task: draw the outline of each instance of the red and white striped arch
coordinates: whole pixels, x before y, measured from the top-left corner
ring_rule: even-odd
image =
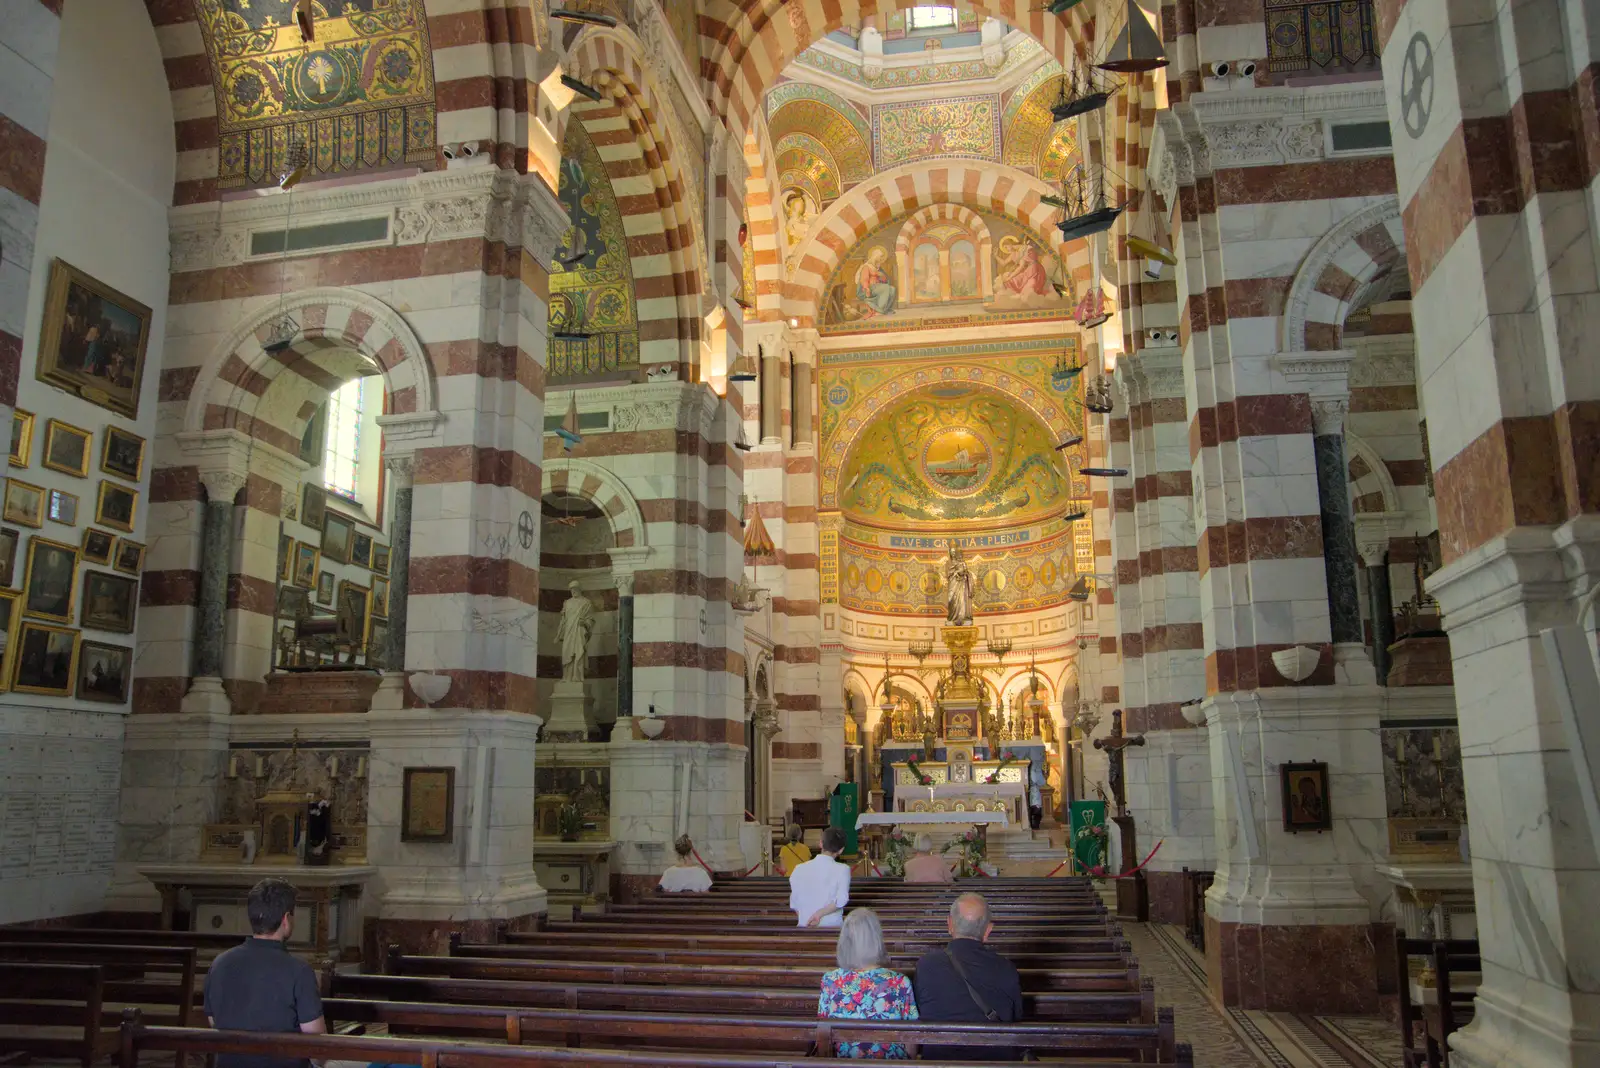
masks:
[[[827,33],[874,15],[914,7],[919,0],[708,0],[702,4],[700,22],[708,96],[714,113],[725,116],[734,135],[742,139],[759,110],[763,95],[776,81],[779,74],[796,56]],[[1063,16],[1050,15],[1038,0],[974,0],[972,6],[980,15],[993,17],[1035,38],[1058,60],[1087,59],[1097,51],[1097,28],[1092,3],[1078,4]]]
[[[307,420],[333,389],[354,378],[377,372],[384,378],[387,416],[436,412],[434,380],[423,343],[395,310],[363,292],[339,287],[305,290],[264,308],[235,329],[200,370],[188,397],[183,429],[188,432],[232,428],[289,453],[297,454]],[[268,352],[264,346],[273,322],[286,312],[301,324],[295,343],[278,353]]]
[[[950,160],[909,164],[879,174],[855,186],[828,208],[814,225],[792,275],[781,284],[780,317],[798,318],[802,327],[816,326],[821,299],[829,280],[850,249],[887,221],[932,205],[952,204],[1002,215],[1035,233],[1061,260],[1073,283],[1074,291],[1081,292],[1092,279],[1091,249],[1085,240],[1062,243],[1055,225],[1061,212],[1041,199],[1052,192],[1050,186],[1024,171],[986,161]]]
[[[570,106],[570,120],[582,121],[605,163],[628,238],[637,305],[641,366],[697,363],[701,325],[701,205],[689,204],[683,170],[705,165],[675,140],[671,123],[666,120],[671,104],[660,88],[638,39],[623,27],[584,31],[562,64],[568,73],[601,91],[603,99],[595,103],[578,96]]]
[[[1284,351],[1336,350],[1342,346],[1343,326],[1350,312],[1371,298],[1374,286],[1386,282],[1395,271],[1406,271],[1405,241],[1398,199],[1386,198],[1343,219],[1319,239],[1306,255],[1290,287],[1284,311]]]
[[[960,204],[945,203],[931,205],[918,211],[906,220],[896,241],[896,258],[902,279],[911,277],[911,254],[916,241],[925,231],[941,222],[951,222],[973,235],[977,242],[976,254],[981,279],[980,292],[986,296],[992,293],[993,284],[991,255],[993,240],[987,225],[975,211]]]
[[[647,530],[641,506],[623,481],[615,473],[596,463],[569,457],[555,463],[547,463],[543,471],[543,494],[562,493],[590,501],[606,516],[612,530],[615,548],[632,547],[642,548],[647,546]]]

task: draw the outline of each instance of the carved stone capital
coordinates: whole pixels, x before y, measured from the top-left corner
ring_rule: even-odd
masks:
[[[391,486],[396,489],[404,489],[411,488],[413,482],[415,467],[414,455],[410,454],[384,456],[384,461],[388,480]]]
[[[248,478],[246,473],[225,469],[199,471],[199,478],[207,493],[209,500],[214,503],[221,502],[233,503],[237,495],[246,485]]]
[[[1340,350],[1275,354],[1271,359],[1272,369],[1283,376],[1290,391],[1306,393],[1310,399],[1316,435],[1342,434],[1349,403],[1349,385],[1350,371],[1355,359],[1353,353]]]
[[[1316,436],[1343,435],[1349,406],[1348,395],[1341,397],[1312,397],[1311,401],[1314,431]]]

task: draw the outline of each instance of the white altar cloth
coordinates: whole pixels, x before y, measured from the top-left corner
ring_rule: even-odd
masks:
[[[954,812],[893,812],[889,813],[865,812],[858,815],[856,826],[858,830],[866,826],[883,825],[994,825],[1007,826],[1011,820],[1005,811],[990,811]]]

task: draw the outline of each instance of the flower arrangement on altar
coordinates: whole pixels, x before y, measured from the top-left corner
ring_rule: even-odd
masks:
[[[1099,862],[1088,866],[1085,873],[1101,879],[1107,875],[1106,864],[1106,857],[1109,835],[1106,825],[1089,823],[1082,826],[1078,831],[1074,840],[1078,843],[1091,843]],[[1081,859],[1078,865],[1083,866]]]
[[[906,858],[915,852],[914,842],[899,827],[895,827],[888,836],[885,843],[884,862],[881,870],[882,874],[896,878],[903,878]]]
[[[908,755],[905,762],[908,770],[918,785],[930,786],[934,783],[931,776],[923,772],[920,766],[920,759],[914,755]]]
[[[958,864],[957,877],[968,878],[988,873],[982,870],[987,851],[986,837],[982,831],[976,828],[971,828],[954,838],[942,848],[941,853],[957,852],[958,856]]]
[[[989,784],[996,784],[1000,782],[1000,775],[1003,770],[1012,764],[1017,762],[1019,758],[1014,752],[1007,750],[1002,752],[1000,764],[992,770],[984,781]]]

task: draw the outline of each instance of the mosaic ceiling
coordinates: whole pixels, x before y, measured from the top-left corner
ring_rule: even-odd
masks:
[[[304,41],[295,18],[296,0],[197,0],[196,6],[214,77],[219,121],[219,184],[224,187],[268,184],[287,170],[290,145],[305,144],[311,174],[330,174],[435,160],[434,75],[423,0],[320,0],[314,3],[314,41]]]

